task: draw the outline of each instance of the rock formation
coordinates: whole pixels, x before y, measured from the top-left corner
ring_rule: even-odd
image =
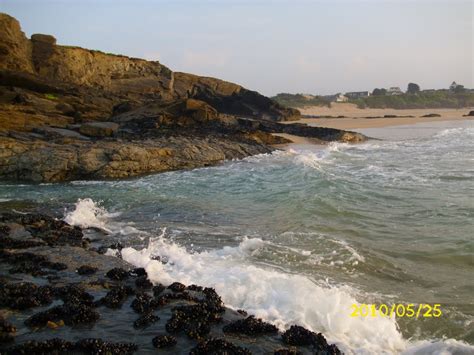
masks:
[[[273,148],[269,145],[288,142],[284,138],[273,136],[272,133],[286,133],[319,139],[323,141],[340,140],[353,142],[365,139],[362,135],[352,132],[290,124],[282,124],[278,122],[298,118],[298,110],[286,108],[264,96],[235,84],[217,79],[175,72],[156,61],[149,61],[74,47],[58,45],[54,36],[34,33],[29,40],[22,31],[17,20],[6,14],[0,14],[0,179],[40,182],[100,178],[121,178],[154,172],[211,165],[226,159],[241,158],[254,154],[270,152]]]

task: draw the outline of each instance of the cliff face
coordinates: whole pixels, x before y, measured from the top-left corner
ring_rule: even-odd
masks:
[[[220,112],[251,117],[278,120],[292,119],[300,113],[296,110],[285,108],[256,92],[250,91],[238,85],[213,78],[203,77],[185,73],[175,73],[165,66],[156,61],[149,61],[74,47],[57,45],[55,37],[48,35],[36,34],[27,39],[17,20],[6,14],[0,14],[0,71],[9,73],[10,81],[13,73],[32,74],[32,79],[45,80],[51,83],[97,89],[115,95],[121,95],[137,101],[150,100],[168,102],[179,99],[197,98],[214,105]]]
[[[226,81],[184,73],[173,72],[158,62],[153,62],[74,47],[56,45],[56,38],[49,35],[36,34],[27,39],[16,19],[0,13],[0,180],[47,182],[80,179],[121,178],[156,172],[213,165],[225,159],[238,159],[255,154],[272,152],[271,145],[289,142],[271,133],[286,133],[315,138],[320,142],[338,140],[355,142],[364,139],[362,135],[337,130],[279,123],[275,121],[291,119],[300,113],[295,110],[285,108],[263,95]]]

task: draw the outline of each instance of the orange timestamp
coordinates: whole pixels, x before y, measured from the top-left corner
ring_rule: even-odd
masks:
[[[393,305],[383,304],[378,305],[372,304],[352,304],[351,308],[352,310],[350,317],[390,317],[394,316],[398,317],[417,318],[438,318],[442,316],[441,304],[412,304],[391,304]]]

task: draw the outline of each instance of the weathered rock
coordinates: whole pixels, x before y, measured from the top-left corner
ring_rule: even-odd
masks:
[[[267,153],[274,149],[268,145],[285,143],[285,139],[271,135],[280,132],[319,138],[324,141],[337,140],[353,142],[364,140],[363,136],[355,133],[297,125],[278,125],[275,121],[292,119],[299,116],[299,111],[286,108],[266,97],[235,84],[212,78],[173,72],[158,62],[153,62],[74,47],[57,45],[53,36],[36,34],[28,41],[16,20],[5,14],[0,14],[0,84],[4,89],[0,95],[0,180],[39,182],[52,182],[83,179],[108,179],[125,178],[145,174],[215,165],[227,159],[240,159],[254,154]],[[70,124],[84,122],[80,127]]]
[[[82,124],[79,130],[81,134],[91,137],[96,137],[100,138],[105,137],[110,137],[114,135],[117,131],[119,127],[119,125],[115,123],[111,122],[91,122]]]

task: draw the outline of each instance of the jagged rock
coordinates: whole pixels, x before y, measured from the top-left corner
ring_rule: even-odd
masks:
[[[278,132],[319,138],[326,141],[337,140],[353,142],[363,140],[363,136],[355,133],[311,127],[303,128],[290,125],[271,125],[277,121],[292,119],[299,116],[298,110],[286,108],[264,96],[235,84],[217,79],[172,71],[158,62],[120,56],[75,47],[58,45],[52,36],[35,34],[28,40],[15,19],[5,14],[0,14],[0,85],[13,90],[4,103],[0,96],[0,132],[7,133],[0,136],[0,180],[40,182],[53,182],[83,179],[117,179],[145,174],[215,165],[227,159],[240,159],[251,155],[272,152],[270,144],[285,143],[283,139],[270,135]],[[10,105],[16,95],[29,95],[26,105]],[[79,128],[72,128],[70,124],[83,122]]]

